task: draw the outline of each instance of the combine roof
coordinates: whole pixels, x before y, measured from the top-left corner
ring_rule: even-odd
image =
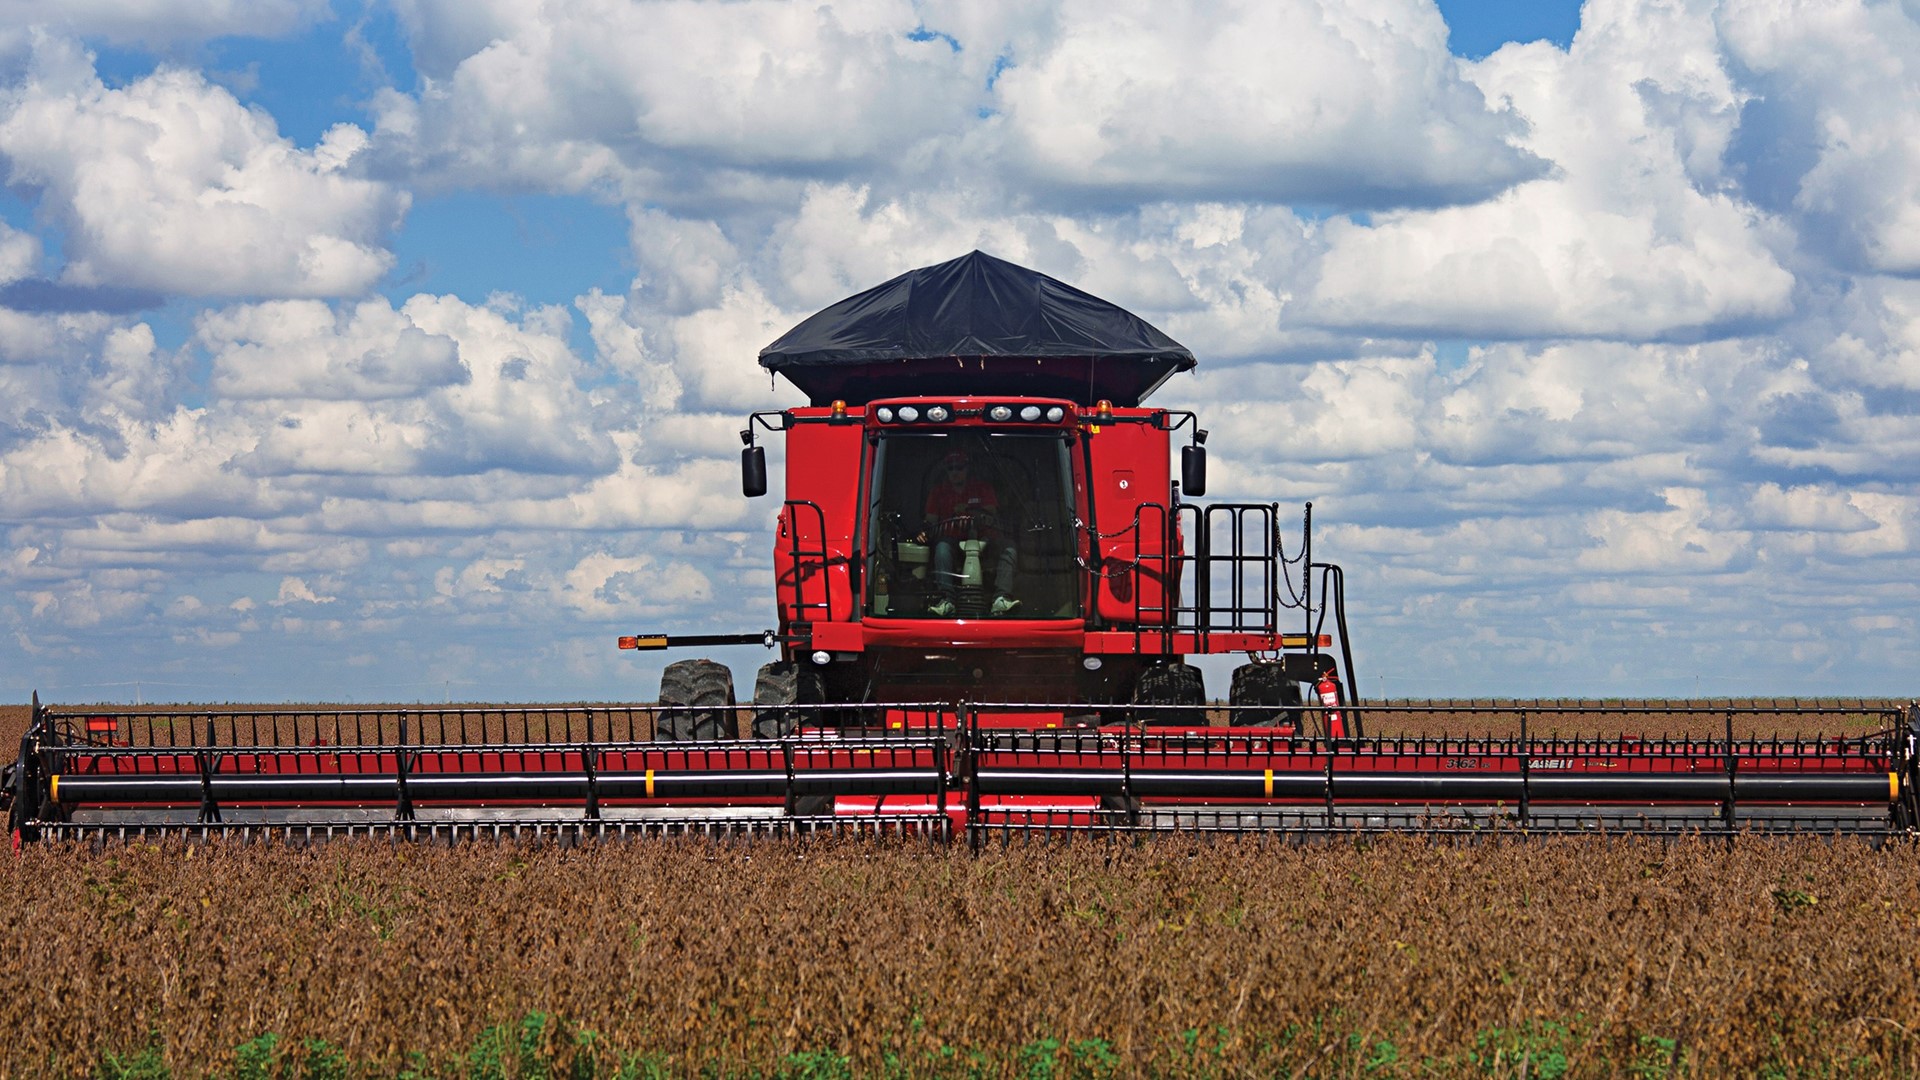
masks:
[[[840,399],[858,405],[877,397],[923,394],[1050,396],[1088,404],[1103,398],[1121,406],[1137,405],[1172,374],[1193,368],[1197,361],[1187,349],[1133,313],[1035,271],[976,251],[955,260],[911,271],[831,305],[794,327],[758,355],[762,367],[786,377],[818,406]]]

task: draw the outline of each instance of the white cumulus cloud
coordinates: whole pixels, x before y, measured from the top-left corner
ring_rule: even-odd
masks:
[[[744,177],[723,178],[732,170],[789,171],[898,158],[920,141],[974,117],[992,54],[958,54],[943,42],[914,34],[921,20],[910,4],[872,0],[823,7],[762,0],[733,4],[591,2],[477,5],[446,0],[406,0],[398,5],[427,80],[418,97],[388,95],[379,122],[383,148],[434,173],[468,182],[519,181],[568,190],[608,181],[641,193],[676,194],[693,178],[721,174],[723,183],[754,184]]]
[[[1512,115],[1495,112],[1446,49],[1446,26],[1433,6],[1422,0],[1271,0],[1227,3],[1070,1],[1057,6],[1046,39],[1020,43],[995,88],[1013,168],[1030,170],[1061,190],[1105,192],[1139,200],[1184,197],[1317,202],[1344,206],[1472,201],[1539,172],[1542,163],[1512,145],[1522,127]]]
[[[329,0],[61,0],[56,4],[40,0],[0,0],[0,27],[37,27],[88,38],[99,38],[120,45],[162,46],[239,35],[272,37],[283,35],[325,18],[331,11]]]
[[[1322,201],[1340,205],[1431,205],[1481,197],[1541,171],[1541,163],[1513,144],[1520,123],[1488,102],[1447,51],[1445,24],[1424,0],[1297,0],[1260,4],[1097,4],[1077,0],[1027,7],[875,0],[831,5],[670,3],[480,4],[409,0],[398,5],[425,76],[418,93],[386,93],[379,102],[378,152],[446,182],[619,190],[634,201],[707,209],[718,201],[788,199],[802,182],[860,177],[899,193],[958,177],[1023,201],[1186,197]]]
[[[1337,218],[1326,226],[1327,251],[1313,288],[1310,317],[1335,326],[1402,334],[1497,338],[1592,336],[1641,340],[1696,335],[1773,320],[1789,312],[1794,279],[1774,253],[1785,231],[1773,218],[1726,190],[1720,160],[1747,96],[1720,62],[1707,6],[1635,0],[1592,0],[1584,9],[1582,27],[1569,52],[1542,43],[1505,47],[1474,67],[1474,79],[1493,100],[1509,103],[1530,125],[1520,144],[1553,164],[1555,172],[1473,205],[1383,214],[1363,223]]]
[[[1920,272],[1920,126],[1913,122],[1920,109],[1920,15],[1911,4],[1846,0],[1730,0],[1718,15],[1730,53],[1756,76],[1756,99],[1747,120],[1761,133],[1744,147],[1758,183],[1770,183],[1806,221],[1803,242],[1834,251],[1848,264],[1879,272],[1909,274]],[[1771,178],[1760,173],[1781,168],[1788,174]]]
[[[272,117],[244,105],[194,71],[166,67],[122,87],[106,86],[69,42],[42,38],[29,77],[0,93],[0,150],[11,186],[38,191],[43,213],[66,229],[64,279],[76,284],[138,287],[174,295],[323,296],[359,293],[380,278],[394,261],[384,244],[408,207],[407,195],[389,185],[355,175],[351,161],[366,145],[366,134],[350,124],[337,124],[312,148],[302,150],[278,133]]]
[[[382,300],[369,300],[340,313],[320,301],[283,301],[212,311],[201,319],[199,337],[216,348],[211,389],[231,398],[292,398],[365,401],[412,396],[434,388],[467,383],[471,376],[453,339],[425,332]]]

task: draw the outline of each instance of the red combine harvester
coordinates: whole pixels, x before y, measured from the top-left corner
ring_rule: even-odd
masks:
[[[656,705],[327,711],[68,711],[38,705],[6,787],[15,842],[43,835],[403,833],[407,835],[890,832],[979,840],[997,833],[1176,830],[1329,833],[1412,828],[1439,831],[1909,834],[1920,820],[1916,747],[1920,712],[1912,707],[1642,706],[1642,720],[1725,723],[1713,738],[1537,737],[1529,729],[1593,707],[1382,705],[1357,701],[1340,567],[1313,559],[1310,503],[1294,543],[1275,503],[1204,503],[1207,434],[1193,414],[1143,404],[1165,380],[1196,365],[1189,351],[1132,314],[1053,279],[977,252],[904,275],[822,310],[761,352],[760,364],[809,396],[808,406],[752,416],[743,435],[743,494],[768,491],[762,432],[786,436],[786,485],[775,536],[777,627],[743,634],[625,636],[620,647],[647,650],[764,643],[780,656],[757,670],[751,704],[737,704],[732,672],[707,658],[669,664]],[[1407,712],[1504,717],[1519,733],[1497,737],[1369,736]],[[1241,655],[1223,703],[1211,704],[1193,656]],[[1740,738],[1737,728],[1770,721],[1799,731],[1828,722],[1855,735]]]

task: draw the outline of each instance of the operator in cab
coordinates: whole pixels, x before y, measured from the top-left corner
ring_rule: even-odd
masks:
[[[925,505],[926,530],[933,543],[933,574],[939,595],[927,608],[936,617],[952,617],[964,573],[954,569],[964,541],[980,541],[998,551],[992,586],[991,615],[1009,615],[1021,605],[1012,595],[1018,555],[997,527],[1000,501],[991,483],[974,475],[971,461],[966,451],[955,450],[942,459],[942,478],[931,486]]]

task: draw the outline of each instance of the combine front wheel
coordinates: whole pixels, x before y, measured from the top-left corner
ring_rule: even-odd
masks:
[[[1298,728],[1301,718],[1302,697],[1299,685],[1287,677],[1282,664],[1250,663],[1234,669],[1229,699],[1230,706],[1229,723],[1233,726],[1288,727]]]
[[[802,723],[804,711],[792,706],[822,704],[825,698],[824,682],[816,669],[791,661],[776,661],[764,665],[758,670],[754,694],[755,713],[752,724],[754,736],[760,738],[780,738],[792,734]]]
[[[663,671],[659,703],[663,708],[658,719],[655,738],[667,741],[699,741],[738,738],[733,684],[730,669],[716,661],[701,659],[675,662]]]
[[[1138,710],[1135,714],[1139,722],[1147,724],[1197,727],[1206,725],[1204,688],[1202,674],[1197,667],[1183,663],[1160,663],[1147,668],[1141,672],[1134,690],[1133,703],[1138,706],[1185,706],[1177,709]]]
[[[804,720],[804,711],[792,706],[822,704],[825,698],[824,680],[816,669],[791,661],[776,661],[762,666],[757,674],[754,698],[753,734],[760,738],[780,738],[795,734]],[[829,796],[789,796],[787,809],[790,814],[808,816],[829,815],[833,813],[833,799]]]

